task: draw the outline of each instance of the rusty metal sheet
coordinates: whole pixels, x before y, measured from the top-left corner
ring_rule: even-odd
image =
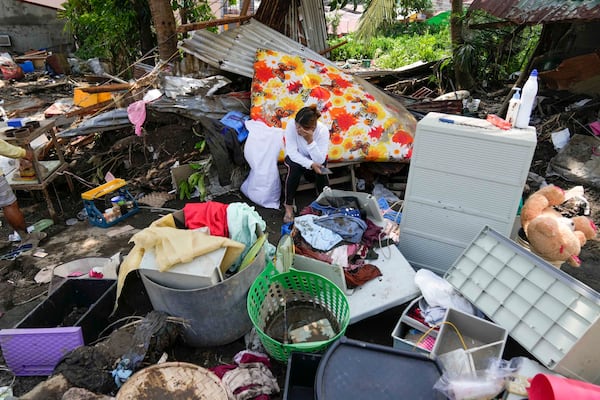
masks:
[[[493,0],[474,0],[469,9],[470,10],[484,10],[497,17],[510,20],[516,23],[520,23],[539,24],[543,23],[572,21],[576,20],[583,21],[590,21],[600,19],[600,1],[596,0],[580,0],[576,1],[568,0],[507,0],[503,1]]]

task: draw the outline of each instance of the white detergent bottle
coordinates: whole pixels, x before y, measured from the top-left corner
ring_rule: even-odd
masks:
[[[505,119],[511,124],[511,127],[515,127],[516,120],[521,103],[520,97],[520,93],[519,93],[521,89],[517,87],[514,87],[515,92],[512,97],[509,103]]]
[[[535,68],[531,73],[528,79],[524,85],[521,94],[521,105],[520,105],[515,124],[515,127],[520,128],[525,128],[529,126],[530,117],[538,90],[538,84],[537,79],[538,73]]]

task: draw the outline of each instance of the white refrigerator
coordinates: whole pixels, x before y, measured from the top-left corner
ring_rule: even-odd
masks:
[[[512,231],[537,142],[535,128],[503,130],[482,119],[431,112],[418,122],[404,200],[400,230],[399,249],[414,268],[427,268],[442,276],[486,225],[509,238]]]

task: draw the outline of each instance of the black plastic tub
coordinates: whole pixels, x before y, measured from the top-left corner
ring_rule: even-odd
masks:
[[[429,400],[448,399],[440,392],[432,388],[441,375],[441,368],[436,361],[418,353],[400,350],[390,347],[364,342],[343,337],[334,342],[323,356],[318,368],[315,385],[315,400],[341,399],[348,400],[370,399],[387,400],[407,399],[414,400]]]
[[[315,396],[314,390],[316,374],[318,369],[319,364],[322,358],[322,354],[310,353],[291,352],[288,362],[286,373],[283,400],[314,400]]]
[[[109,323],[109,317],[113,310],[116,296],[116,280],[94,279],[66,279],[41,303],[20,321],[14,328],[49,328],[71,326],[81,327],[84,341],[87,345],[96,339]]]

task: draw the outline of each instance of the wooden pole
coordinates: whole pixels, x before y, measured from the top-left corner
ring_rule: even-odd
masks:
[[[250,4],[250,0],[244,0],[243,4],[242,2],[242,7],[240,12],[240,16],[246,16],[248,12]]]
[[[223,25],[233,23],[240,23],[249,20],[253,16],[241,16],[237,17],[230,17],[208,21],[201,22],[182,25],[177,28],[177,33],[185,33],[191,31],[203,29],[210,27]]]

